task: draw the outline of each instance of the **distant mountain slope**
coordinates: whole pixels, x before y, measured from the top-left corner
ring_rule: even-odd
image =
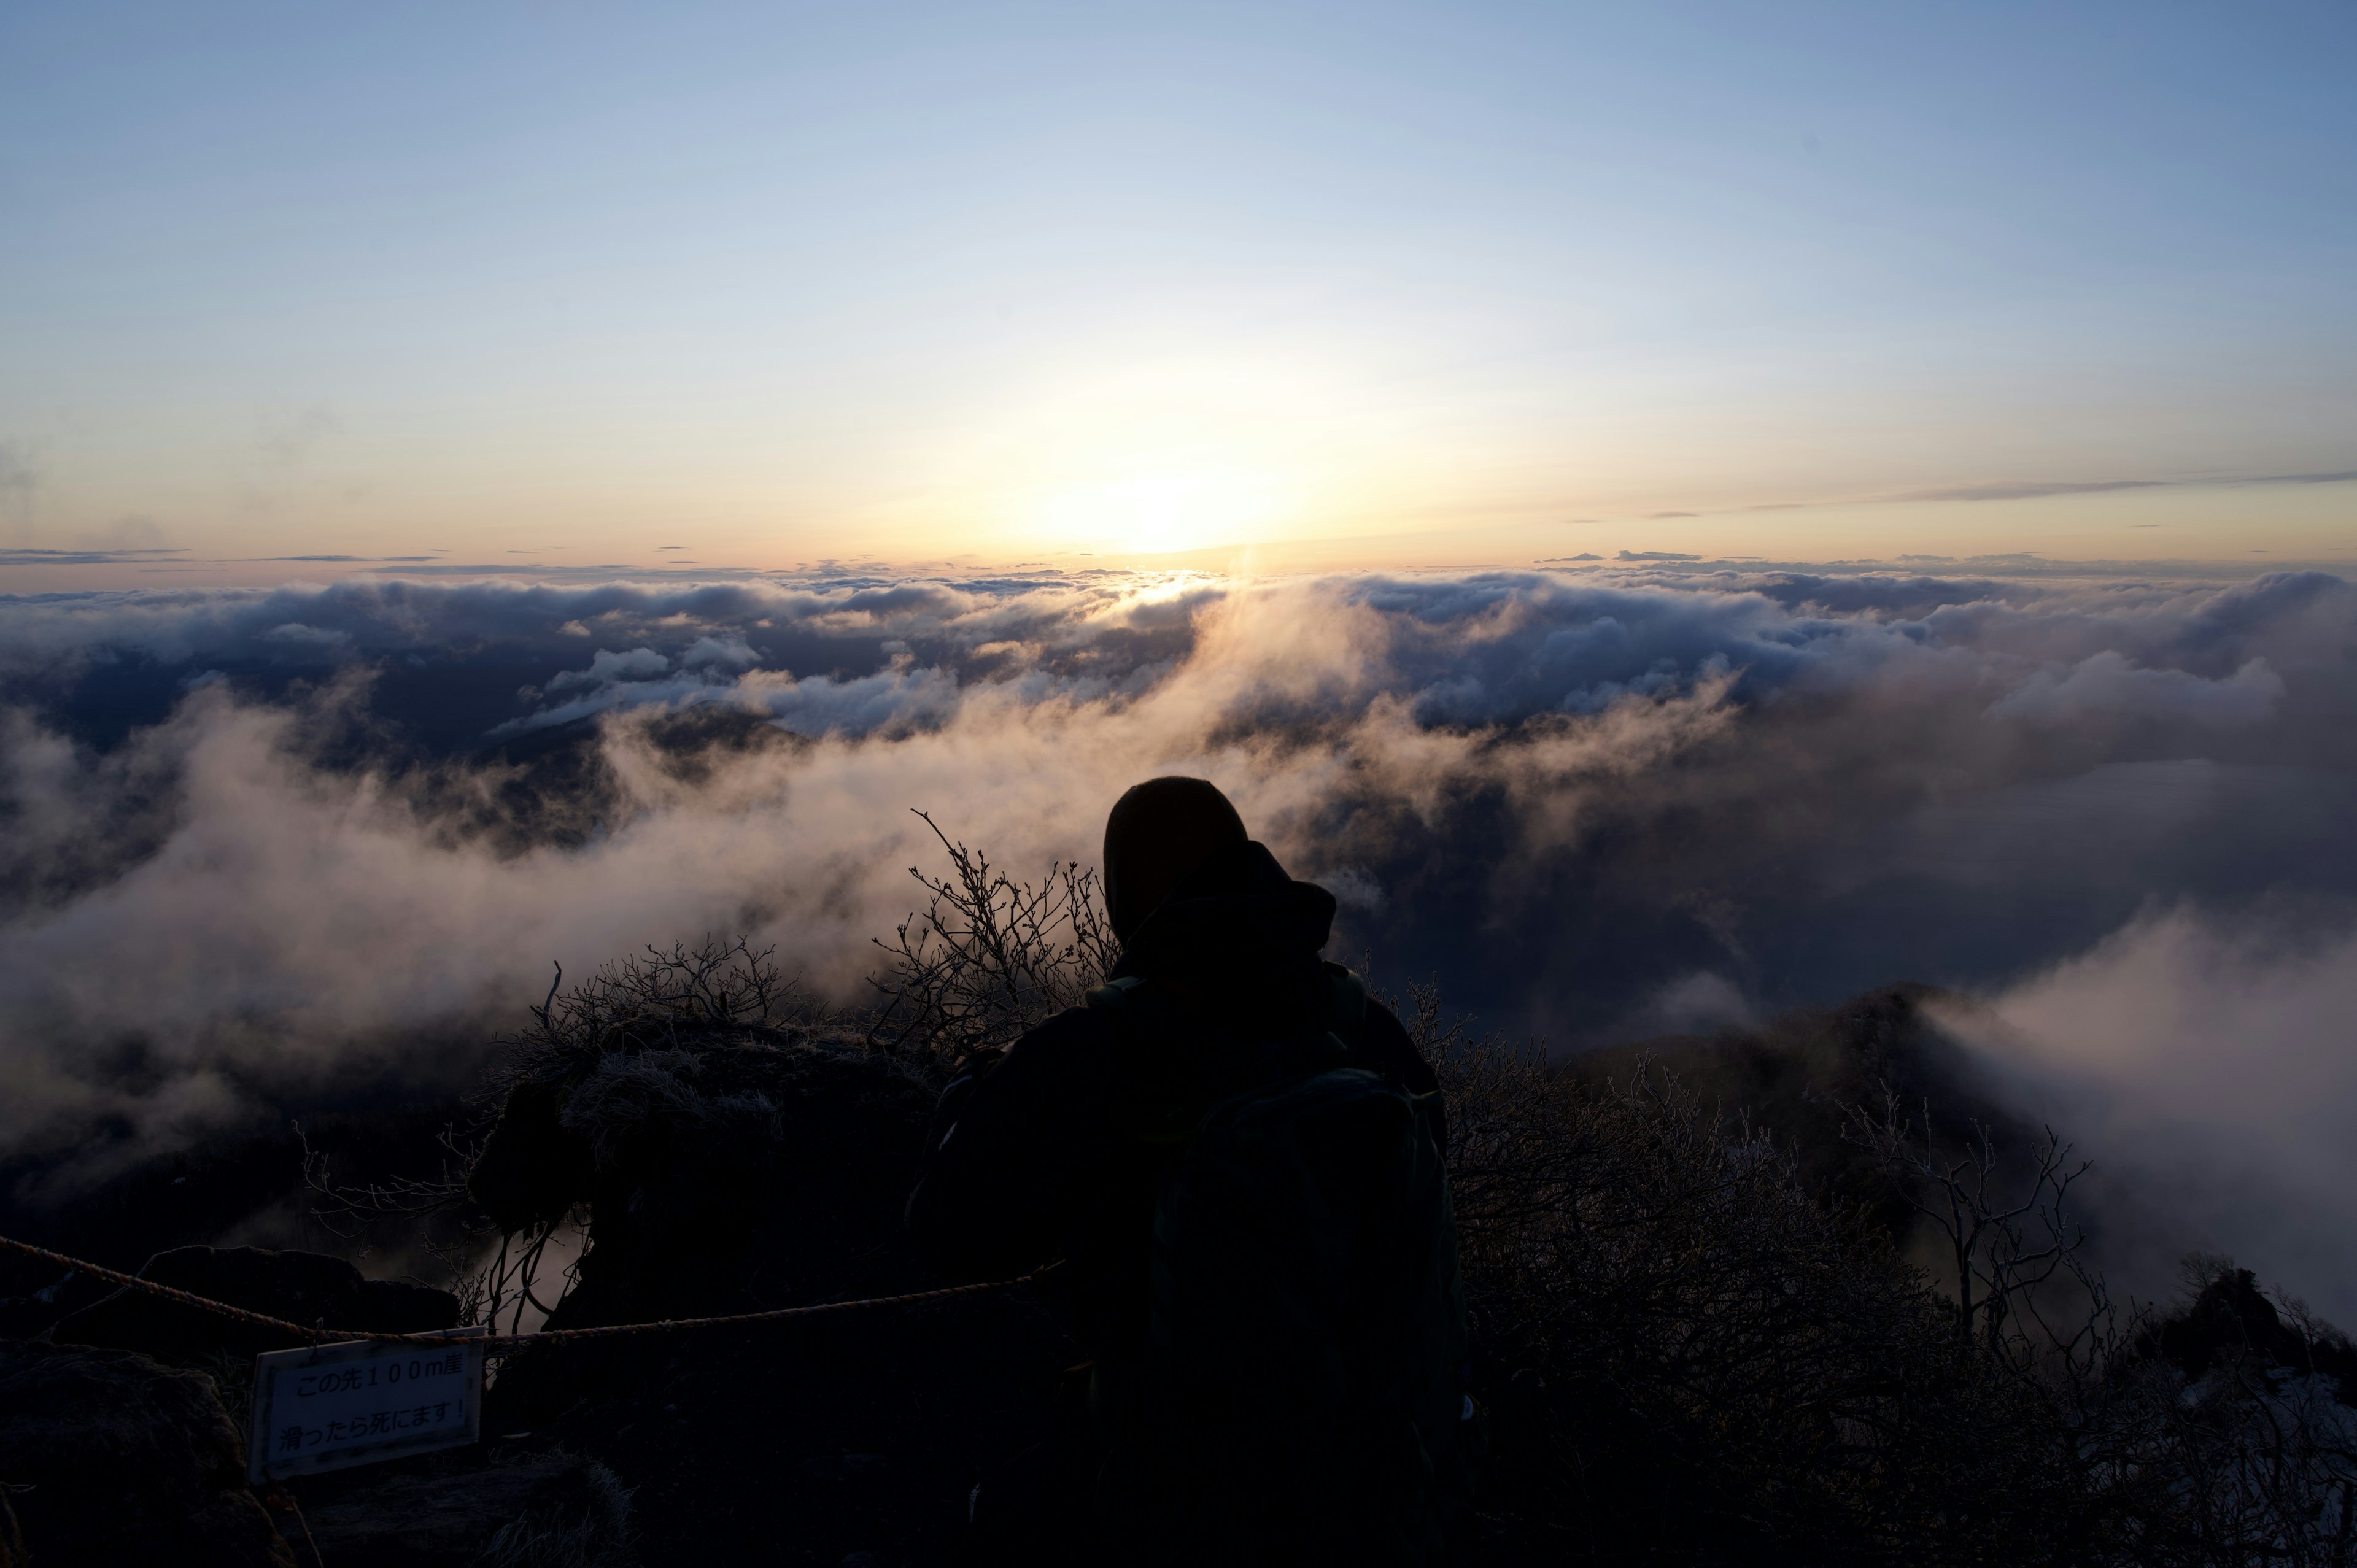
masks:
[[[1674,1074],[1696,1094],[1794,1151],[1804,1180],[1818,1193],[1872,1203],[1889,1229],[1900,1230],[1906,1214],[1872,1158],[1843,1136],[1856,1107],[1879,1112],[1886,1090],[1897,1096],[1903,1113],[1921,1117],[1927,1102],[1934,1129],[1943,1141],[1968,1137],[1975,1122],[1989,1129],[1999,1148],[2022,1153],[2040,1136],[2035,1122],[2012,1103],[1938,1020],[1980,1007],[1958,993],[1918,983],[1900,982],[1869,991],[1834,1006],[1796,1009],[1755,1030],[1660,1036],[1567,1059],[1563,1070],[1585,1084],[1628,1079],[1643,1059]]]

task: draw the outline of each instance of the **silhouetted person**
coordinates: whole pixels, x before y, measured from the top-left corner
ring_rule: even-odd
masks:
[[[1109,916],[1124,951],[1106,986],[1017,1041],[964,1067],[942,1098],[907,1223],[940,1269],[964,1278],[1005,1277],[1060,1258],[1056,1287],[1092,1362],[1068,1379],[1058,1436],[976,1489],[975,1536],[1008,1559],[1027,1562],[1423,1563],[1437,1559],[1448,1516],[1462,1507],[1469,1474],[1465,1325],[1445,1171],[1446,1122],[1434,1075],[1398,1021],[1343,968],[1320,961],[1335,909],[1329,893],[1290,878],[1214,786],[1169,777],[1132,788],[1109,814],[1103,857]]]

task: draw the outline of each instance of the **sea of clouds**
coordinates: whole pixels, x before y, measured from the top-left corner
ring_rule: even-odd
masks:
[[[1452,1003],[1563,1048],[1736,1024],[1905,977],[1975,990],[2005,1022],[1977,1044],[2118,1173],[2183,1194],[2186,1244],[2233,1247],[2343,1318],[2357,1318],[2357,590],[2313,572],[2233,581],[1972,577],[1661,568],[1231,581],[1200,576],[540,584],[350,579],[323,587],[16,596],[0,616],[0,1155],[53,1152],[86,1177],[290,1106],[470,1071],[488,1032],[514,1025],[551,977],[707,929],[747,932],[830,996],[856,1001],[874,948],[918,903],[908,868],[939,863],[919,808],[1019,875],[1094,855],[1104,809],[1128,782],[1172,770],[1216,779],[1297,875],[1325,882],[1343,905],[1336,949],[1391,985],[1436,973]]]

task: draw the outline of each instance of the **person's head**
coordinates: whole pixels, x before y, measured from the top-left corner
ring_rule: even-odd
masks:
[[[1189,875],[1219,852],[1248,842],[1249,836],[1233,805],[1208,780],[1164,776],[1132,787],[1114,805],[1106,824],[1103,858],[1108,912],[1116,937],[1126,943],[1147,918]]]

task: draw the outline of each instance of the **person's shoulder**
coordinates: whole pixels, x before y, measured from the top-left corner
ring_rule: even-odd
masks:
[[[1359,973],[1336,961],[1320,961],[1328,986],[1329,1015],[1333,1030],[1355,1047],[1366,1036],[1381,1036],[1384,1046],[1404,1045],[1413,1051],[1405,1027],[1387,1005],[1376,997]]]
[[[1053,1048],[1099,1040],[1110,1034],[1111,1023],[1106,1015],[1098,1009],[1082,1005],[1065,1008],[1036,1025],[1017,1041],[1013,1049],[1034,1048]]]
[[[1112,1026],[1103,1014],[1085,1006],[1066,1008],[1034,1026],[1013,1042],[992,1076],[1011,1071],[1025,1075],[1037,1071],[1060,1069],[1077,1058],[1086,1058],[1107,1039]]]
[[[1368,1026],[1405,1042],[1413,1039],[1405,1024],[1385,1003],[1370,996],[1366,1003],[1363,1015]]]
[[[1381,1055],[1412,1057],[1422,1059],[1410,1033],[1400,1018],[1384,1003],[1370,997],[1361,1018],[1361,1028],[1371,1046]]]
[[[1413,1093],[1426,1093],[1438,1087],[1437,1075],[1405,1025],[1386,1004],[1370,996],[1352,1034],[1346,1041],[1363,1063]]]

